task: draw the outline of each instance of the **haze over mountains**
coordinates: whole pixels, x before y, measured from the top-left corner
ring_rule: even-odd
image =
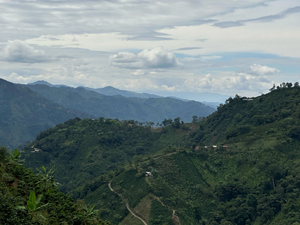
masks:
[[[204,118],[216,110],[197,101],[184,101],[172,98],[157,97],[152,95],[123,91],[109,87],[102,89],[92,90],[80,87],[74,88],[62,85],[52,85],[44,81],[39,81],[33,84],[23,85],[10,83],[2,79],[0,88],[1,94],[1,119],[0,130],[3,135],[1,135],[0,145],[9,146],[13,148],[28,141],[32,140],[36,137],[37,133],[64,121],[75,117],[86,118],[97,118],[101,117],[108,118],[117,118],[120,120],[135,120],[141,122],[149,122],[160,123],[166,119],[180,117],[182,121],[187,122],[191,121],[193,115]],[[120,94],[131,96],[137,97],[125,97]],[[101,94],[96,92],[108,93],[108,95]]]
[[[217,108],[218,105],[223,102],[231,96],[227,95],[223,95],[215,93],[204,92],[200,93],[190,92],[173,92],[155,91],[151,91],[154,93],[139,93],[131,91],[122,90],[109,86],[102,88],[94,88],[84,87],[82,86],[83,89],[94,91],[101,94],[109,96],[120,95],[126,97],[149,98],[155,98],[168,97],[186,101],[190,101],[192,100],[201,102],[205,104],[214,108]],[[69,86],[63,85],[54,85],[49,83],[49,82],[42,80],[31,83],[26,84],[29,85],[34,85],[38,84],[45,85],[52,87],[60,87],[62,86],[67,87]]]
[[[67,109],[60,105],[51,101],[31,90],[6,81],[0,78],[0,145],[8,147],[14,148],[21,144],[23,144],[35,138],[37,133],[64,121],[71,118],[78,117],[87,117],[87,115],[70,109]]]
[[[160,123],[165,119],[179,117],[185,122],[191,121],[194,114],[200,117],[207,116],[215,110],[197,101],[184,101],[177,99],[167,97],[167,98],[145,94],[123,91],[110,87],[93,90],[94,89],[79,87],[75,88],[64,86],[55,87],[47,85],[35,84],[34,85],[28,84],[27,87],[39,94],[65,107],[86,113],[96,118],[100,117],[111,118],[117,118],[120,120],[127,120],[132,119],[141,122],[150,122]],[[102,93],[109,93],[108,95],[100,94]],[[139,96],[137,97],[130,97],[132,96]]]

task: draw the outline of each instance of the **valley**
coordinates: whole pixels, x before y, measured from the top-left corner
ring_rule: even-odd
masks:
[[[134,225],[153,224],[199,224],[203,225],[258,224],[296,224],[300,219],[299,171],[300,153],[300,137],[299,133],[300,119],[300,88],[296,86],[273,89],[270,93],[253,98],[242,97],[237,95],[219,106],[217,111],[206,117],[194,117],[192,122],[186,123],[177,118],[163,121],[163,125],[154,129],[150,123],[141,123],[137,121],[112,119],[101,117],[97,119],[70,119],[38,134],[36,140],[23,147],[22,154],[26,167],[32,169],[44,167],[48,169],[55,168],[54,177],[60,184],[59,189],[76,201],[83,201],[96,209],[101,219],[109,221],[113,224],[130,224]]]

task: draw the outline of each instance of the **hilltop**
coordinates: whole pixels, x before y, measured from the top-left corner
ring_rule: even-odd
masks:
[[[58,181],[62,184],[61,189],[65,192],[70,191],[85,183],[87,179],[90,180],[129,161],[136,155],[145,155],[152,154],[165,147],[181,144],[187,136],[187,130],[173,128],[172,126],[167,128],[152,128],[149,123],[144,125],[136,121],[131,120],[127,121],[123,121],[101,118],[97,119],[82,119],[78,118],[72,119],[40,133],[34,142],[27,146],[24,154],[26,161],[25,165],[32,168],[44,166],[49,167],[55,166],[58,172],[56,175]],[[183,125],[180,126],[189,129]]]

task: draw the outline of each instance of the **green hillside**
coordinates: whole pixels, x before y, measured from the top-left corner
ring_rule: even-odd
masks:
[[[102,174],[119,166],[130,160],[136,155],[143,155],[152,154],[164,147],[171,145],[180,145],[187,136],[186,130],[176,129],[171,126],[164,128],[151,128],[149,125],[143,126],[138,122],[132,120],[128,121],[121,121],[101,118],[97,119],[83,119],[75,118],[58,125],[39,134],[34,142],[26,147],[24,155],[26,162],[26,167],[32,167],[32,168],[44,166],[49,167],[55,166],[58,171],[56,175],[58,181],[62,184],[61,190],[67,192]]]
[[[247,138],[251,143],[251,139],[258,139],[262,136],[278,136],[284,138],[292,132],[296,131],[299,125],[300,111],[300,87],[298,86],[291,88],[279,88],[266,95],[262,95],[255,98],[240,97],[237,94],[235,98],[229,98],[224,105],[219,106],[217,111],[212,114],[200,123],[200,129],[192,135],[196,142],[203,141],[208,145],[218,141],[225,140],[231,138],[235,141],[239,139],[238,137]],[[253,130],[251,129],[257,126],[257,129]]]
[[[177,153],[164,155],[151,161],[145,158],[136,164],[130,165],[112,174],[111,187],[128,200],[130,207],[150,224],[172,224],[172,217],[174,209],[182,224],[292,224],[300,220],[299,171],[299,163],[300,157],[299,153],[289,154],[300,147],[298,142],[294,142],[287,147],[291,149],[284,152],[275,149],[270,149],[263,151],[259,150],[259,143],[250,150],[241,143],[238,147],[233,146],[228,150],[201,149],[197,151],[186,149],[180,149]],[[109,175],[96,179],[69,194],[74,198],[83,198],[87,202],[94,204],[100,209],[100,214],[104,219],[109,219],[114,223],[124,224],[130,215],[124,208],[124,201],[108,189]],[[152,171],[153,177],[145,176],[145,171]],[[142,211],[145,205],[149,206],[147,210]],[[161,210],[155,210],[158,206]],[[158,204],[156,199],[160,200]]]
[[[0,145],[12,148],[16,148],[18,145],[22,145],[31,140],[34,140],[39,132],[71,118],[75,118],[77,116],[83,117],[85,114],[66,109],[60,105],[50,101],[46,98],[41,96],[29,89],[6,81],[0,78]]]
[[[21,166],[22,160],[19,159],[20,153],[16,150],[9,155],[6,148],[0,146],[0,224],[4,225],[9,224],[35,225],[42,224],[71,224],[75,225],[84,224],[97,224],[108,225],[111,223],[103,221],[98,217],[97,213],[98,212],[91,207],[87,207],[82,200],[76,203],[69,197],[60,192],[56,186],[57,185],[53,178],[51,171],[46,170],[37,175],[34,174],[22,165]]]
[[[27,148],[26,159],[32,168],[42,162],[50,161],[49,165],[57,164],[63,180],[71,179],[72,184],[64,188],[73,199],[84,199],[87,203],[96,205],[101,218],[109,220],[114,224],[143,224],[142,220],[149,224],[175,224],[228,225],[232,224],[247,225],[277,224],[298,225],[300,220],[300,165],[300,87],[287,85],[286,88],[279,88],[265,95],[249,99],[238,96],[228,99],[225,104],[220,106],[216,112],[205,118],[195,118],[192,124],[181,124],[179,120],[164,121],[165,128],[153,129],[126,121],[120,122],[116,120],[71,120],[45,132],[41,133],[32,147],[40,148],[40,152],[30,153]],[[84,146],[80,151],[81,159],[77,161],[76,166],[87,169],[75,172],[86,179],[79,183],[80,177],[74,179],[74,175],[64,175],[71,172],[68,162],[76,162],[72,159],[62,160],[67,152],[67,157],[72,156],[66,146],[70,143],[76,143],[71,149],[76,149],[77,146]],[[106,151],[110,153],[105,159],[98,160]],[[106,135],[106,145],[98,145]],[[97,150],[92,151],[93,141],[97,143]],[[58,150],[47,155],[48,148]],[[92,130],[88,134],[82,130]],[[112,155],[110,162],[106,160]],[[92,164],[88,168],[87,161]],[[92,166],[99,162],[98,167]],[[88,155],[90,161],[85,160]],[[59,142],[57,137],[62,137]],[[93,132],[99,132],[93,136]],[[151,172],[150,176],[145,172]]]

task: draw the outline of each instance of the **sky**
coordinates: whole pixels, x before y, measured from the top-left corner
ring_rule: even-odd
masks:
[[[62,84],[74,87],[81,86],[100,88],[108,86],[137,92],[158,93],[180,97],[180,93],[185,93],[186,98],[193,98],[199,93],[211,93],[225,95],[257,96],[268,91],[274,84],[278,85],[283,82],[299,82],[300,66],[300,0],[294,0],[167,0],[163,1],[145,0],[21,0],[7,1],[0,0],[0,77],[15,83],[29,83],[39,80],[44,80],[53,84]]]

